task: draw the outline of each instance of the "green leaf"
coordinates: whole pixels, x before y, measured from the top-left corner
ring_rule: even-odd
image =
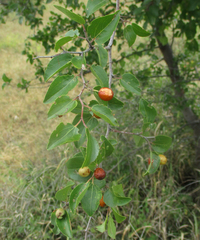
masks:
[[[132,23],[132,27],[134,31],[138,36],[142,37],[146,37],[150,35],[150,33],[145,30],[138,25],[134,23]]]
[[[107,28],[104,28],[102,32],[97,36],[96,41],[98,45],[105,43],[109,39],[116,28],[118,24],[120,17],[120,11],[118,11],[114,14],[116,14],[114,19],[105,27]]]
[[[124,30],[124,36],[125,38],[128,42],[129,47],[131,47],[134,43],[136,39],[136,35],[133,29],[132,25],[128,25]]]
[[[118,196],[115,195],[112,189],[109,189],[105,192],[104,197],[104,201],[106,204],[107,205],[111,207],[121,206],[125,205],[131,201],[131,198],[124,197]]]
[[[138,95],[141,95],[141,90],[139,86],[139,82],[135,76],[129,73],[127,73],[122,76],[122,80],[120,80],[120,84],[128,91],[134,93]]]
[[[45,82],[49,80],[53,75],[67,67],[70,63],[72,58],[72,56],[68,53],[64,54],[61,54],[56,56],[49,62],[45,71],[44,78]]]
[[[63,13],[72,20],[80,24],[85,24],[85,21],[81,16],[74,13],[60,6],[54,5],[54,7],[55,7],[60,11]]]
[[[100,66],[98,66],[92,65],[91,67],[91,71],[93,74],[97,79],[101,87],[109,87],[109,80],[107,74],[104,69]]]
[[[52,212],[51,217],[51,224],[54,225],[53,232],[53,234],[58,235],[60,232],[59,228],[57,227],[56,220],[57,218],[55,212]]]
[[[65,37],[70,37],[79,36],[80,34],[78,30],[78,29],[74,30],[69,30],[65,35]]]
[[[105,5],[108,1],[106,0],[88,0],[87,7],[86,6],[86,11],[87,17],[94,13],[95,12],[100,8]]]
[[[78,69],[81,69],[83,64],[85,66],[86,65],[84,57],[80,56],[76,56],[74,57],[73,57],[71,61],[74,66]]]
[[[79,80],[72,75],[64,75],[62,76],[58,76],[51,84],[46,94],[44,101],[45,104],[53,102],[60,96],[65,95],[77,85],[78,81]]]
[[[62,123],[60,123],[56,129],[51,135],[49,141],[47,148],[49,150],[53,149],[54,148],[59,145],[71,142],[78,141],[82,135],[78,134],[78,128],[74,127],[72,124],[68,123],[65,125]]]
[[[72,232],[70,220],[69,216],[67,211],[65,211],[65,214],[62,219],[56,219],[56,223],[59,229],[62,233],[64,235],[70,238],[72,238]]]
[[[9,83],[13,80],[12,79],[7,77],[5,73],[4,73],[2,77],[2,78],[5,83]]]
[[[142,99],[140,99],[139,104],[139,109],[141,113],[145,119],[145,122],[152,122],[150,123],[154,122],[155,118],[157,114],[157,113],[154,107],[152,106],[150,106],[150,105],[146,100]]]
[[[102,233],[106,231],[106,225],[108,217],[108,215],[106,215],[106,218],[104,222],[100,225],[95,227],[98,231]]]
[[[84,196],[86,192],[90,185],[90,182],[86,183],[82,183],[76,186],[71,193],[69,203],[70,208],[73,213],[75,212],[75,210],[80,202]]]
[[[117,222],[119,223],[123,222],[126,218],[126,217],[119,214],[115,208],[112,208],[113,213]]]
[[[114,223],[113,218],[111,216],[110,214],[108,222],[108,227],[107,231],[110,238],[111,237],[113,239],[115,239],[116,233],[116,227]]]
[[[143,145],[143,143],[147,142],[146,141],[144,138],[138,135],[133,135],[134,140],[137,147],[139,147]],[[134,128],[133,133],[140,133],[143,131],[139,129],[135,129]],[[149,136],[149,132],[144,132],[140,135],[146,136]]]
[[[112,187],[113,193],[117,196],[121,197],[125,197],[123,190],[123,188],[122,184],[120,184]]]
[[[64,37],[58,40],[55,45],[55,51],[57,52],[60,48],[61,47],[65,44],[73,39],[73,37],[72,37],[66,36],[68,37]]]
[[[56,192],[55,198],[60,201],[66,201],[67,197],[67,196],[71,190],[71,185],[72,187],[75,183],[72,181],[68,181],[68,182],[65,188],[62,189]]]
[[[144,176],[149,173],[150,174],[154,174],[157,170],[160,165],[160,158],[156,153],[152,152],[150,152],[150,163],[147,170],[144,174]]]
[[[154,150],[155,151],[158,153],[163,153],[167,151],[170,147],[172,142],[172,139],[171,138],[167,136],[160,135],[155,137],[155,141],[152,143],[152,147]]]
[[[101,136],[101,139],[103,142],[101,146],[101,150],[102,148],[104,152],[104,156],[107,157],[111,155],[114,150],[114,148],[111,143],[107,140],[108,139],[103,136]]]
[[[108,102],[107,106],[112,110],[119,110],[123,108],[124,104],[123,102],[122,102],[118,99],[114,97],[109,101]]]
[[[55,211],[51,213],[51,223],[52,225],[56,225],[56,217],[57,219],[55,212]]]
[[[94,179],[94,184],[98,186],[100,189],[104,187],[106,184],[106,183],[105,179],[101,180],[99,180],[95,178]],[[96,169],[96,166],[95,167]]]
[[[63,96],[61,97],[56,99],[55,103],[52,105],[48,113],[48,120],[58,116],[61,115],[63,115],[67,113],[72,111],[77,105],[77,101],[75,101],[71,99],[67,96]]]
[[[87,190],[87,191],[81,201],[81,205],[85,212],[90,216],[92,216],[97,209],[99,205],[99,202],[102,196],[101,190],[100,189],[97,185],[91,184]]]
[[[88,114],[84,113],[83,115],[83,119],[89,130],[93,130],[98,124],[98,120],[95,118],[89,113]],[[85,127],[81,121],[77,127],[79,130],[79,134],[81,134],[81,138],[77,141],[74,143],[77,148],[80,148],[82,146],[86,139]],[[78,114],[73,121],[72,124],[75,125],[78,123],[81,118],[81,114]]]
[[[73,157],[68,160],[66,164],[67,168],[67,173],[70,178],[77,181],[82,182],[87,182],[88,180],[92,175],[92,173],[87,177],[81,177],[78,173],[79,167],[80,169],[83,163],[84,159],[84,158],[82,154],[83,153],[79,153],[77,154]]]
[[[99,151],[99,146],[97,140],[90,134],[88,129],[86,129],[87,142],[86,155],[85,159],[83,163],[82,167],[88,166],[90,163],[94,162],[98,155]]]
[[[107,107],[101,104],[97,104],[95,105],[91,108],[92,112],[96,114],[96,115],[100,117],[108,123],[113,126],[118,126],[118,124],[116,118],[114,118],[111,110]]]
[[[115,14],[111,14],[103,17],[101,17],[94,19],[88,27],[88,33],[92,38],[96,38],[109,24],[114,18],[115,16]]]
[[[102,66],[100,67],[105,67],[107,65],[108,57],[108,53],[106,49],[101,45],[98,45],[98,47],[96,49],[99,59],[99,64]]]
[[[82,108],[82,106],[79,100],[78,103],[76,107],[76,109],[75,107],[72,111],[72,113],[77,114],[81,114]],[[85,114],[89,114],[90,112],[90,110],[88,108],[84,107],[83,113]],[[85,102],[84,104],[86,105]]]

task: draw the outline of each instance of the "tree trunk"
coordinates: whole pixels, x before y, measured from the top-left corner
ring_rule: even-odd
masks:
[[[184,91],[181,86],[181,82],[183,79],[180,74],[179,70],[178,65],[174,58],[171,46],[168,44],[164,45],[160,42],[158,38],[157,37],[157,41],[160,49],[163,55],[165,61],[168,67],[170,73],[170,77],[172,82],[174,85],[175,96],[176,96],[183,110],[182,111],[184,117],[187,123],[193,130],[196,143],[196,152],[195,167],[200,169],[200,120],[196,114],[195,114],[191,108],[186,105],[187,101],[186,97],[185,96]]]

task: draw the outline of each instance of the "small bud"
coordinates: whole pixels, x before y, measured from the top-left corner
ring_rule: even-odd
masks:
[[[84,64],[82,64],[82,70],[86,70],[86,68]]]
[[[56,216],[58,219],[62,219],[65,213],[65,210],[62,208],[58,208],[56,211]]]

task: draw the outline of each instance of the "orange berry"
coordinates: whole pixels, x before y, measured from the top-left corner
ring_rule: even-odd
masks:
[[[109,101],[113,98],[114,94],[112,90],[112,89],[105,87],[103,88],[101,88],[98,93],[99,97],[103,100],[105,101]]]
[[[100,204],[98,204],[102,207],[104,207],[106,205],[103,199],[103,194],[102,197],[100,200]]]

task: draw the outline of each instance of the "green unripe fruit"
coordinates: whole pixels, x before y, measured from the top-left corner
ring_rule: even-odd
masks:
[[[65,210],[62,208],[58,208],[56,211],[56,216],[58,219],[62,219],[65,213]]]

